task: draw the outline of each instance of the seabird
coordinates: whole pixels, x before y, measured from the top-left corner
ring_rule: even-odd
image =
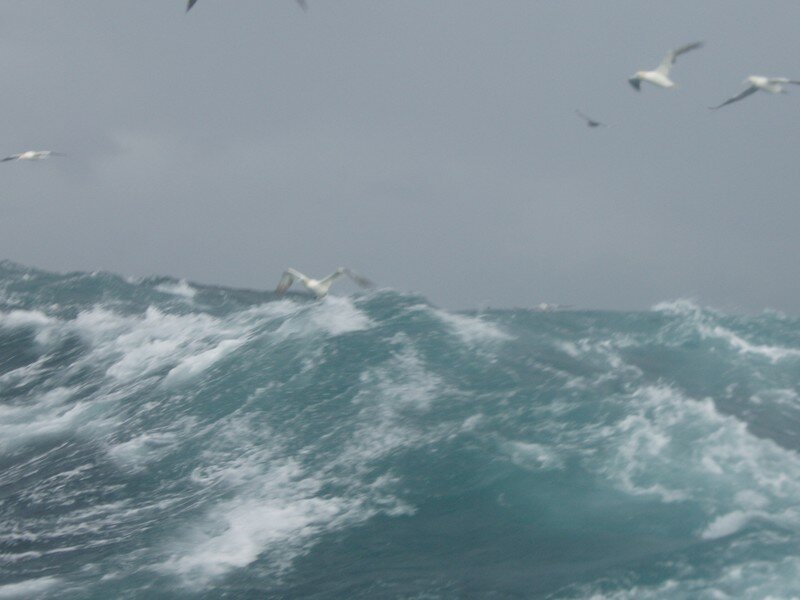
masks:
[[[43,160],[48,158],[51,156],[65,156],[64,154],[52,151],[38,151],[31,150],[20,153],[11,155],[3,158],[0,162],[4,162],[18,160],[25,160],[29,161],[36,160]]]
[[[668,77],[670,69],[675,62],[676,58],[680,55],[703,46],[703,42],[695,42],[670,51],[655,70],[651,71],[638,71],[628,80],[632,87],[640,92],[641,81],[646,81],[658,86],[665,88],[672,88],[676,84]]]
[[[306,0],[296,0],[299,5],[303,10],[307,10],[307,5]],[[187,12],[196,4],[197,0],[188,0],[186,11]]]
[[[595,120],[589,117],[576,108],[575,113],[585,121],[590,128],[603,127],[608,126],[601,122]]]
[[[743,83],[750,84],[748,88],[718,105],[713,107],[708,108],[715,110],[727,105],[743,99],[759,90],[774,94],[780,93],[784,94],[788,93],[783,84],[791,84],[800,85],[800,81],[796,80],[791,80],[787,78],[777,77],[772,78],[763,76],[751,75],[746,78]]]
[[[321,280],[310,278],[292,268],[288,268],[283,274],[275,291],[275,295],[283,295],[296,280],[300,281],[308,290],[315,294],[318,299],[324,298],[328,293],[333,282],[341,276],[346,275],[362,287],[369,287],[373,285],[371,281],[358,275],[349,269],[340,266],[335,272]]]

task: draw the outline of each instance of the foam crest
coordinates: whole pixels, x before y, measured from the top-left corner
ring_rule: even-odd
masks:
[[[244,568],[258,560],[274,576],[279,576],[325,532],[363,521],[380,510],[387,511],[393,506],[391,502],[383,502],[379,483],[366,484],[358,479],[343,479],[324,467],[311,469],[298,458],[281,458],[281,437],[252,424],[234,418],[216,440],[214,446],[206,452],[207,467],[195,470],[191,478],[205,489],[230,490],[236,493],[231,498],[217,503],[207,511],[203,521],[192,528],[180,543],[168,552],[169,558],[157,569],[179,576],[188,588],[206,587],[216,579],[233,570]],[[341,491],[336,493],[322,491],[332,484]]]
[[[38,439],[60,434],[75,429],[84,417],[89,407],[86,403],[67,403],[77,389],[62,387],[41,394],[35,401],[25,405],[15,406],[0,406],[0,453],[4,453],[17,445]]]
[[[188,551],[169,560],[166,568],[182,577],[190,587],[202,586],[232,570],[247,566],[263,555],[268,555],[273,568],[279,573],[289,567],[293,559],[304,550],[306,543],[327,528],[353,508],[345,499],[334,497],[318,497],[319,483],[306,478],[299,487],[293,477],[286,478],[284,470],[278,469],[262,477],[262,489],[255,495],[244,494],[230,501],[222,503],[212,510],[203,528],[210,533],[198,533]]]
[[[183,382],[190,379],[207,370],[213,365],[242,345],[245,340],[237,339],[229,339],[222,341],[213,348],[203,351],[198,354],[184,358],[179,364],[170,370],[164,380],[164,385],[172,385]]]
[[[143,315],[121,315],[102,308],[81,312],[75,320],[74,327],[83,337],[91,342],[93,347],[87,362],[107,364],[110,358],[113,362],[105,369],[108,376],[121,381],[129,381],[141,378],[164,368],[177,369],[173,376],[174,381],[193,376],[207,368],[241,343],[237,336],[245,334],[246,326],[234,321],[228,322],[200,313],[185,315],[168,314],[150,306]]]
[[[537,443],[515,441],[506,443],[503,448],[513,463],[523,468],[531,470],[539,470],[562,469],[564,465],[562,459],[558,455],[554,449]]]
[[[778,346],[753,344],[731,331],[721,326],[716,326],[700,325],[699,330],[702,337],[722,340],[738,351],[743,354],[750,354],[762,356],[768,359],[773,363],[790,358],[796,358],[800,357],[800,350]]]
[[[10,584],[0,585],[0,599],[10,599],[29,600],[47,592],[58,586],[62,583],[61,579],[54,577],[43,577]]]
[[[33,327],[43,327],[53,324],[55,320],[47,315],[43,312],[38,310],[12,310],[7,312],[0,311],[0,327],[8,328]]]
[[[634,586],[614,591],[605,591],[593,590],[591,586],[581,586],[576,594],[563,597],[579,597],[594,600],[660,600],[666,598],[695,598],[699,600],[726,600],[734,598],[744,600],[788,600],[800,597],[800,559],[792,556],[779,561],[771,562],[754,560],[741,562],[727,566],[714,576],[688,575],[680,580],[670,579],[657,585],[647,586]]]
[[[700,316],[703,311],[699,305],[693,300],[684,298],[671,301],[659,302],[650,309],[655,312],[661,312],[667,314],[682,316]]]
[[[407,345],[379,366],[365,370],[360,377],[360,388],[352,402],[360,408],[356,419],[357,425],[334,462],[336,466],[354,473],[367,473],[375,462],[403,448],[412,448],[430,444],[461,431],[464,424],[459,420],[451,425],[434,425],[426,420],[426,415],[441,398],[454,396],[454,391],[448,388],[440,377],[426,369],[421,358],[411,345]],[[399,513],[413,510],[401,503],[392,509]],[[401,334],[394,342],[408,341]]]
[[[800,457],[769,440],[756,437],[748,431],[746,425],[733,417],[720,414],[710,399],[698,401],[687,398],[669,387],[644,387],[634,393],[631,399],[632,412],[612,425],[604,428],[598,436],[600,446],[606,444],[609,452],[602,467],[624,491],[637,495],[655,495],[665,502],[690,501],[700,506],[708,516],[708,523],[697,532],[701,539],[715,539],[732,535],[742,530],[754,519],[763,519],[800,532],[800,517],[792,499],[800,496]]]
[[[124,468],[135,471],[139,470],[148,463],[157,460],[167,454],[176,442],[177,433],[172,431],[165,432],[150,432],[141,434],[126,441],[113,445],[107,450],[108,454],[113,460]]]
[[[332,336],[369,329],[373,324],[366,314],[357,308],[351,299],[346,297],[327,296],[323,300],[303,305],[286,319],[275,332],[278,337],[283,338],[298,336],[304,337],[322,332]]]
[[[443,323],[449,330],[466,344],[471,345],[488,342],[496,342],[509,340],[514,338],[497,326],[477,316],[472,316],[450,312],[437,308],[425,307],[427,311]]]
[[[153,288],[156,290],[163,293],[182,297],[188,299],[193,299],[197,293],[197,290],[190,285],[186,279],[182,279],[176,283],[163,283],[156,286]]]

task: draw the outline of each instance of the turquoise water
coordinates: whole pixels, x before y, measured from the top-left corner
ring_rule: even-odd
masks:
[[[298,295],[276,300],[270,293],[205,286],[167,278],[129,280],[106,273],[57,275],[0,262],[0,598],[710,598],[787,598],[800,595],[800,320],[776,313],[747,316],[727,315],[680,300],[639,312],[499,310],[454,313],[435,307],[422,297],[383,290],[316,302]]]

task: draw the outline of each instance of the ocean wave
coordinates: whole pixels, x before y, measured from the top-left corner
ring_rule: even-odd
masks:
[[[1,263],[0,282],[0,597],[65,598],[152,597],[509,597],[654,598],[791,597],[798,594],[800,450],[800,321],[780,314],[731,315],[681,299],[640,312],[501,310],[455,312],[431,305],[421,297],[384,290],[353,297],[307,298],[217,287],[169,278],[129,280],[106,273],[58,275]]]

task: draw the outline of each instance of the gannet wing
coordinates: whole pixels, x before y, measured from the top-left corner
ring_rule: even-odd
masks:
[[[198,0],[188,0],[186,11],[187,12],[194,6],[197,1]]]
[[[0,162],[5,162],[9,161],[18,160],[21,155],[22,154],[16,154],[3,158]]]
[[[667,76],[671,67],[675,62],[676,58],[681,55],[692,50],[702,47],[705,44],[702,42],[694,42],[670,51],[663,59],[655,71],[663,75]]]
[[[306,2],[306,0],[297,0],[298,5],[304,10],[308,10],[308,6]]]
[[[289,288],[291,286],[295,279],[294,275],[288,271],[283,273],[283,274],[275,290],[275,294],[279,296],[284,294]]]
[[[629,79],[628,80],[629,84],[637,91],[641,91],[641,81],[638,77],[634,77]]]
[[[349,269],[344,269],[344,273],[350,277],[355,283],[362,287],[373,287],[374,285],[372,281],[366,278],[361,276]]]
[[[737,95],[728,99],[722,103],[717,106],[709,107],[710,109],[715,110],[720,108],[724,106],[738,101],[754,93],[759,89],[758,86],[753,85],[746,89],[741,92]]]
[[[800,85],[800,81],[796,80],[791,80],[787,78],[781,77],[776,78],[768,78],[768,83],[791,84],[795,84]]]

